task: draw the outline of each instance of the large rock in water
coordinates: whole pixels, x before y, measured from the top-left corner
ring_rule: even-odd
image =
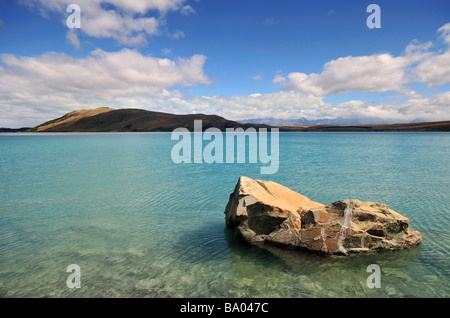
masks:
[[[343,254],[365,252],[376,250],[391,250],[409,248],[421,242],[422,237],[420,233],[410,228],[409,219],[390,209],[385,204],[352,200],[342,200],[326,205],[313,201],[302,195],[292,190],[274,182],[252,179],[245,177],[240,177],[234,191],[230,196],[225,212],[227,227],[234,229],[237,236],[252,244],[274,244],[294,248],[303,248],[328,254]]]

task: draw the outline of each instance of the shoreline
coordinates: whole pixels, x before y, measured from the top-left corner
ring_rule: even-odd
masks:
[[[382,124],[340,125],[316,125],[282,126],[270,126],[259,124],[253,124],[256,127],[261,127],[271,129],[275,128],[282,132],[450,132],[450,121],[441,121],[439,122],[430,122],[395,124]],[[90,127],[75,129],[61,129],[41,130],[39,131],[35,128],[24,127],[22,128],[0,128],[0,133],[57,133],[88,132],[171,132],[173,131],[172,127],[165,129],[158,128],[126,129],[122,129],[114,130],[110,129],[100,130],[102,129],[96,130],[95,127]],[[254,127],[251,124],[243,124],[244,130],[245,128]],[[204,131],[209,127],[205,127],[202,131]],[[225,129],[219,129],[224,132],[225,132]]]

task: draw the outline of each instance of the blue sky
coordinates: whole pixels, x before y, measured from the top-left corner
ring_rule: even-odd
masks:
[[[310,119],[344,117],[400,122],[450,119],[450,23],[450,3],[446,1],[390,1],[198,0],[194,1],[180,0],[22,0],[14,1],[0,0],[0,126],[15,127],[36,125],[72,110],[107,106],[117,108],[131,107],[178,113],[215,113],[231,119],[241,119],[263,117],[294,118],[306,117]],[[368,29],[366,7],[373,2],[381,7],[381,29]],[[66,19],[70,14],[65,10],[71,2],[81,7],[81,29],[68,29]]]

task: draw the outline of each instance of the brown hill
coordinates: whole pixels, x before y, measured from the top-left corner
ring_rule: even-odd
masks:
[[[270,127],[265,125],[243,124],[215,115],[196,114],[180,115],[136,109],[124,109],[99,108],[91,110],[86,110],[74,111],[54,120],[41,124],[30,131],[45,132],[111,132],[115,131],[120,132],[170,132],[179,127],[185,127],[190,131],[194,131],[194,120],[202,119],[202,130],[212,127],[216,127],[223,131],[227,128],[236,128],[241,127],[245,129],[249,127]]]
[[[101,107],[100,108],[85,110],[81,110],[73,111],[61,117],[44,123],[32,129],[35,131],[52,131],[51,129],[55,127],[66,126],[70,125],[83,118],[93,116],[114,110],[113,108]]]

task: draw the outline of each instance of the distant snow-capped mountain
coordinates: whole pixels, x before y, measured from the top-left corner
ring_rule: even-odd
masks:
[[[267,118],[257,118],[241,120],[239,121],[243,123],[259,124],[263,124],[271,126],[282,126],[305,125],[348,125],[371,124],[389,124],[394,123],[377,118],[366,117],[360,118],[348,118],[340,117],[328,119],[328,118],[310,120],[306,118],[281,119],[271,117]],[[417,120],[413,122],[420,122],[420,120]]]

